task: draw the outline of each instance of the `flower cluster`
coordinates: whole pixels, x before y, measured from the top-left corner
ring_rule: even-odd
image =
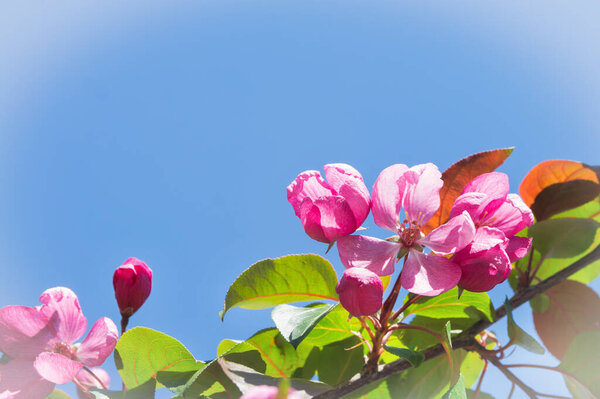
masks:
[[[368,315],[376,312],[382,304],[382,290],[380,280],[374,277],[392,275],[397,260],[404,259],[400,284],[408,291],[419,295],[434,296],[458,286],[469,291],[487,291],[507,279],[511,269],[511,263],[525,256],[530,249],[531,239],[514,235],[534,222],[532,213],[517,194],[509,194],[508,176],[497,172],[482,174],[467,185],[452,207],[448,221],[427,234],[423,229],[441,205],[439,193],[443,185],[440,171],[433,163],[410,166],[395,164],[383,170],[374,184],[372,201],[360,174],[348,164],[325,165],[327,184],[317,171],[302,172],[287,188],[288,198],[308,235],[316,240],[332,244],[336,242],[341,263],[347,268],[338,286],[338,292],[342,305],[353,315]],[[377,225],[394,233],[392,237],[381,239],[364,235],[352,235],[365,220],[370,210]],[[357,268],[364,269],[359,274]]]

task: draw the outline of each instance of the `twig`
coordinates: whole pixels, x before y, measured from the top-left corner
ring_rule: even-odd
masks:
[[[566,268],[562,270],[538,284],[527,288],[519,292],[509,301],[514,310],[537,295],[566,280],[567,278],[600,258],[600,245],[593,250]],[[380,367],[378,372],[368,374],[350,382],[346,382],[335,388],[315,396],[314,399],[320,399],[337,398],[348,394],[366,385],[393,376],[413,366],[407,361],[402,359]],[[452,342],[453,349],[458,349],[478,344],[473,337],[488,327],[493,323],[486,319],[479,321],[467,331],[455,338]],[[426,360],[434,358],[444,353],[443,345],[437,345],[423,351]],[[506,315],[506,308],[502,306],[495,311],[494,322],[497,321]]]
[[[537,393],[530,387],[526,384],[510,371],[507,367],[502,364],[498,358],[492,356],[487,359],[495,366],[512,382],[518,386],[526,393],[529,398],[533,399],[537,399]]]

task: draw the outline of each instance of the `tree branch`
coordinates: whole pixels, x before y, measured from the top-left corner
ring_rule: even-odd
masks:
[[[537,295],[566,280],[567,278],[600,258],[600,244],[586,255],[569,266],[538,284],[527,288],[514,295],[509,301],[514,310]],[[379,367],[379,371],[342,384],[335,388],[320,394],[313,398],[320,399],[338,398],[355,391],[369,384],[382,380],[412,367],[408,361],[402,359]],[[463,348],[477,344],[474,337],[492,324],[506,315],[506,309],[503,305],[496,310],[493,322],[483,319],[476,323],[471,328],[452,340],[453,349],[458,349]],[[424,350],[425,360],[432,359],[444,353],[443,345],[437,345]]]

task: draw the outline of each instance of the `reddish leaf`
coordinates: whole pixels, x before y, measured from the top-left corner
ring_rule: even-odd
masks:
[[[538,194],[545,188],[553,184],[566,182],[579,179],[593,181],[591,182],[599,183],[596,173],[591,169],[585,165],[579,162],[566,160],[549,160],[540,163],[532,168],[530,172],[526,175],[521,184],[519,190],[521,196],[525,203],[529,206],[533,204]]]
[[[440,198],[441,202],[440,207],[436,213],[429,221],[423,229],[425,234],[447,221],[453,204],[464,188],[468,183],[476,177],[482,174],[492,172],[504,162],[512,152],[514,148],[505,148],[487,151],[474,154],[462,159],[448,168],[442,175],[444,184],[440,192]]]
[[[562,359],[574,338],[579,334],[585,331],[600,331],[600,297],[589,287],[578,282],[568,280],[546,291],[550,301],[546,310],[542,313],[533,312],[533,318],[536,330],[548,350],[559,359]]]

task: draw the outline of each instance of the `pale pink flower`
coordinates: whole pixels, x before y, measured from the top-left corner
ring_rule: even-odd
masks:
[[[457,253],[453,259],[461,268],[462,274],[459,286],[470,291],[480,292],[488,291],[498,284],[506,280],[511,272],[511,263],[523,257],[528,253],[531,246],[531,238],[514,236],[521,230],[532,225],[534,220],[533,214],[517,194],[510,194],[508,176],[498,172],[493,172],[480,175],[468,184],[455,202],[451,211],[450,217],[467,212],[473,220],[477,229],[475,237],[472,243]]]
[[[87,321],[83,315],[76,295],[69,288],[57,287],[46,290],[39,298],[43,305],[33,308],[21,306],[6,306],[0,310],[0,350],[13,359],[6,365],[12,371],[0,371],[0,373],[17,373],[24,378],[28,377],[26,364],[31,364],[43,379],[36,383],[39,387],[65,383],[73,380],[84,365],[92,367],[101,365],[113,350],[118,339],[118,332],[114,323],[109,318],[101,318],[92,327],[85,339],[79,344],[73,344],[85,333]],[[0,397],[12,388],[2,386],[4,391],[0,390]],[[34,396],[20,396],[29,398]]]
[[[315,240],[326,243],[331,243],[342,237],[353,233],[364,221],[368,215],[371,204],[370,195],[359,172],[348,164],[329,164],[324,166],[327,183],[318,171],[304,171],[287,188],[287,197],[294,210],[295,214],[299,217],[306,233]]]
[[[345,270],[336,288],[341,304],[352,316],[368,316],[377,312],[382,307],[383,289],[383,285],[381,280],[378,275],[367,269],[354,267]]]
[[[77,381],[87,390],[92,389],[108,389],[110,384],[110,376],[105,370],[101,368],[96,367],[89,370],[99,379],[97,379],[86,370],[80,370],[76,377]],[[78,386],[77,391],[78,397],[81,399],[87,399],[88,397]]]
[[[152,270],[142,261],[133,257],[128,259],[120,266],[115,271],[113,277],[113,284],[115,292],[115,296],[122,316],[131,317],[144,303],[151,293],[152,283]]]
[[[346,268],[357,267],[366,268],[381,276],[393,274],[395,263],[399,256],[408,255],[401,276],[401,283],[404,288],[416,294],[432,296],[442,293],[456,286],[461,276],[461,270],[459,266],[443,255],[450,255],[462,249],[472,241],[475,233],[475,226],[467,212],[456,215],[445,224],[435,229],[426,236],[421,232],[422,228],[434,214],[440,206],[439,192],[443,184],[441,174],[436,166],[430,163],[415,166],[410,168],[402,164],[393,165],[382,171],[374,185],[372,211],[376,225],[398,234],[386,240],[365,236],[355,235],[344,237],[338,240],[338,249],[341,261]],[[404,209],[405,219],[401,222],[400,211]],[[425,246],[436,253],[424,253]]]
[[[260,385],[252,388],[245,392],[239,399],[276,399],[279,391],[279,388],[275,386]],[[304,397],[292,388],[289,388],[288,391],[287,399],[301,399]]]

